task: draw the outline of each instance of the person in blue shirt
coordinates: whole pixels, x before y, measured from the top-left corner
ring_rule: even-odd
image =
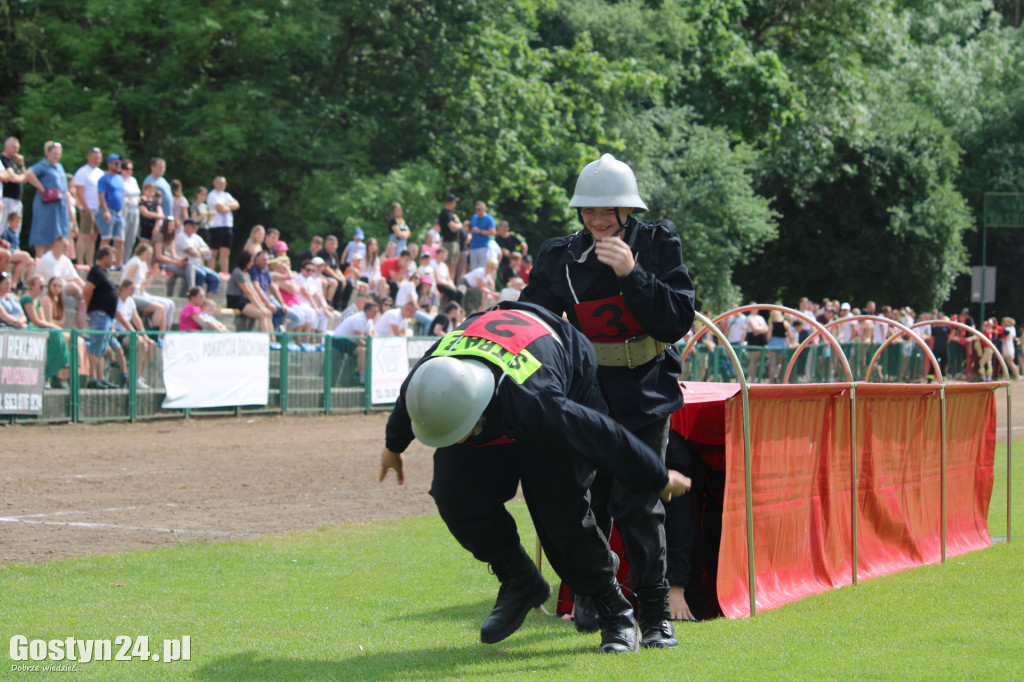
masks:
[[[496,223],[493,217],[487,213],[487,207],[484,202],[478,201],[475,206],[475,213],[470,222],[470,240],[468,249],[469,255],[469,270],[485,266],[490,240],[496,235]]]
[[[102,241],[114,248],[114,269],[119,271],[123,263],[124,249],[124,221],[122,213],[124,202],[124,180],[121,174],[121,164],[123,157],[115,153],[110,153],[107,158],[107,170],[97,183],[97,188],[99,203],[99,211],[96,217]]]

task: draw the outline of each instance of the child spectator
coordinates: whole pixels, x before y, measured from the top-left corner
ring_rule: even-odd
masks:
[[[118,286],[118,300],[114,328],[119,332],[123,332],[118,339],[121,348],[131,348],[128,334],[132,332],[139,332],[136,336],[137,366],[138,375],[136,381],[137,388],[145,390],[150,388],[143,379],[147,365],[154,355],[156,345],[155,341],[145,334],[145,328],[139,314],[133,297],[135,293],[135,283],[130,279],[123,279]],[[126,367],[122,364],[122,386],[126,386],[128,381]]]

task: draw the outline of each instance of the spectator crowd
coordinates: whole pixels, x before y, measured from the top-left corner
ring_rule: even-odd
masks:
[[[123,367],[124,355],[116,333],[137,330],[227,331],[210,296],[225,288],[226,307],[235,313],[238,328],[288,333],[292,350],[324,351],[319,335],[333,333],[335,347],[356,357],[361,380],[365,369],[365,336],[444,335],[470,314],[504,300],[515,300],[528,282],[532,261],[526,241],[490,213],[485,201],[476,201],[468,221],[459,217],[457,195],[447,194],[435,222],[418,241],[398,202],[382,208],[384,245],[357,226],[346,241],[337,235],[315,236],[298,255],[276,228],[253,225],[240,253],[232,260],[236,213],[240,207],[223,174],[186,196],[182,182],[168,178],[165,159],[148,158],[148,173],[139,184],[133,159],[93,147],[74,174],[64,171],[61,142],[46,141],[39,161],[28,166],[16,138],[8,137],[0,154],[3,195],[0,222],[0,327],[50,329],[53,360],[47,374],[55,387],[67,377],[68,328],[94,330],[79,355],[85,386],[104,388],[103,360],[110,354]],[[935,319],[979,328],[1004,358],[1014,379],[1024,376],[1019,330],[1013,317],[988,318],[978,327],[967,309],[947,317],[940,309],[923,313],[867,302],[861,309],[826,298],[819,303],[803,298],[798,310],[828,325],[856,371],[863,374],[871,351],[895,335],[874,377],[889,381],[909,380],[918,353],[906,332],[879,320],[840,320],[861,315],[879,316],[909,326]],[[721,331],[742,356],[748,377],[771,382],[782,381],[788,356],[810,336],[809,346],[828,345],[801,318],[780,312],[751,310],[722,320]],[[925,323],[913,330],[937,357],[944,373],[952,345],[962,350],[964,379],[992,381],[1002,372],[991,348],[960,327]],[[835,377],[839,362],[825,348],[799,363],[804,376],[824,381]],[[717,367],[727,375],[731,372],[713,334],[700,336],[702,379]],[[28,239],[22,240],[25,184],[35,188]],[[148,341],[140,348],[140,362],[147,362],[154,352]],[[187,302],[178,309],[172,295],[178,284]],[[166,280],[166,296],[155,293],[153,284]]]

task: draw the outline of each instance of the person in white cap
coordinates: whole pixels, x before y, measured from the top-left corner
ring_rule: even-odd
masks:
[[[501,584],[493,611],[481,627],[481,642],[492,643],[507,638],[520,627],[529,611],[547,601],[551,589],[521,545],[516,525],[503,503],[515,496],[520,484],[538,534],[552,567],[596,612],[603,653],[637,651],[640,635],[630,606],[615,581],[617,562],[591,512],[586,493],[596,468],[609,471],[632,486],[671,498],[688,491],[690,479],[666,468],[655,452],[602,411],[603,401],[595,381],[596,357],[591,344],[568,323],[538,306],[506,301],[490,311],[475,315],[433,345],[407,376],[387,424],[380,479],[394,468],[399,484],[404,483],[403,453],[414,438],[436,448],[431,493],[451,534],[480,561],[490,564]]]
[[[519,301],[539,304],[559,316],[563,315],[593,343],[599,365],[597,375],[611,415],[665,460],[670,415],[683,406],[679,384],[680,354],[673,344],[688,332],[695,317],[693,283],[683,262],[680,238],[672,221],[639,222],[633,214],[647,210],[631,167],[607,154],[583,168],[569,206],[576,209],[584,229],[574,234],[550,239],[542,245]],[[663,504],[656,493],[632,489],[622,480],[600,475],[591,489],[593,507],[607,535],[612,517],[623,538],[631,568],[630,585],[637,598],[642,645],[650,647],[676,647],[669,603]],[[576,603],[576,628],[586,632],[594,628],[593,614]]]

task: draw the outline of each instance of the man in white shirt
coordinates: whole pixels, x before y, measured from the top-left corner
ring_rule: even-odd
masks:
[[[387,336],[406,336],[408,328],[408,320],[414,317],[417,305],[415,300],[409,300],[404,306],[392,308],[381,314],[375,325],[376,336],[380,337]]]
[[[182,255],[189,261],[186,270],[186,277],[189,287],[196,286],[205,286],[210,294],[219,292],[221,280],[218,275],[204,264],[205,258],[210,252],[210,248],[198,233],[198,223],[193,219],[189,218],[184,221],[182,228],[176,231],[174,241],[174,248],[177,253]]]
[[[77,243],[77,253],[81,263],[91,266],[95,259],[95,252],[97,237],[99,229],[95,219],[95,213],[99,210],[98,183],[104,173],[100,166],[102,155],[100,148],[94,147],[88,152],[86,164],[79,168],[74,175],[77,208],[79,212],[79,235]]]
[[[300,294],[314,311],[313,331],[317,333],[325,333],[328,324],[329,309],[324,294],[324,287],[322,278],[317,273],[318,268],[322,269],[325,262],[318,256],[303,264],[300,272],[296,274],[294,281],[301,289]]]
[[[225,176],[217,176],[213,181],[213,190],[208,193],[207,202],[210,212],[209,226],[210,248],[214,249],[219,260],[221,276],[228,276],[228,264],[232,239],[233,221],[233,212],[240,208],[240,204],[231,194],[226,191],[227,184]]]
[[[374,336],[374,323],[378,314],[378,305],[371,301],[367,301],[362,311],[358,312],[343,319],[334,330],[333,346],[343,354],[354,354],[357,361],[358,378],[360,385],[365,384],[365,364],[366,342],[362,339],[352,339],[348,337]]]

